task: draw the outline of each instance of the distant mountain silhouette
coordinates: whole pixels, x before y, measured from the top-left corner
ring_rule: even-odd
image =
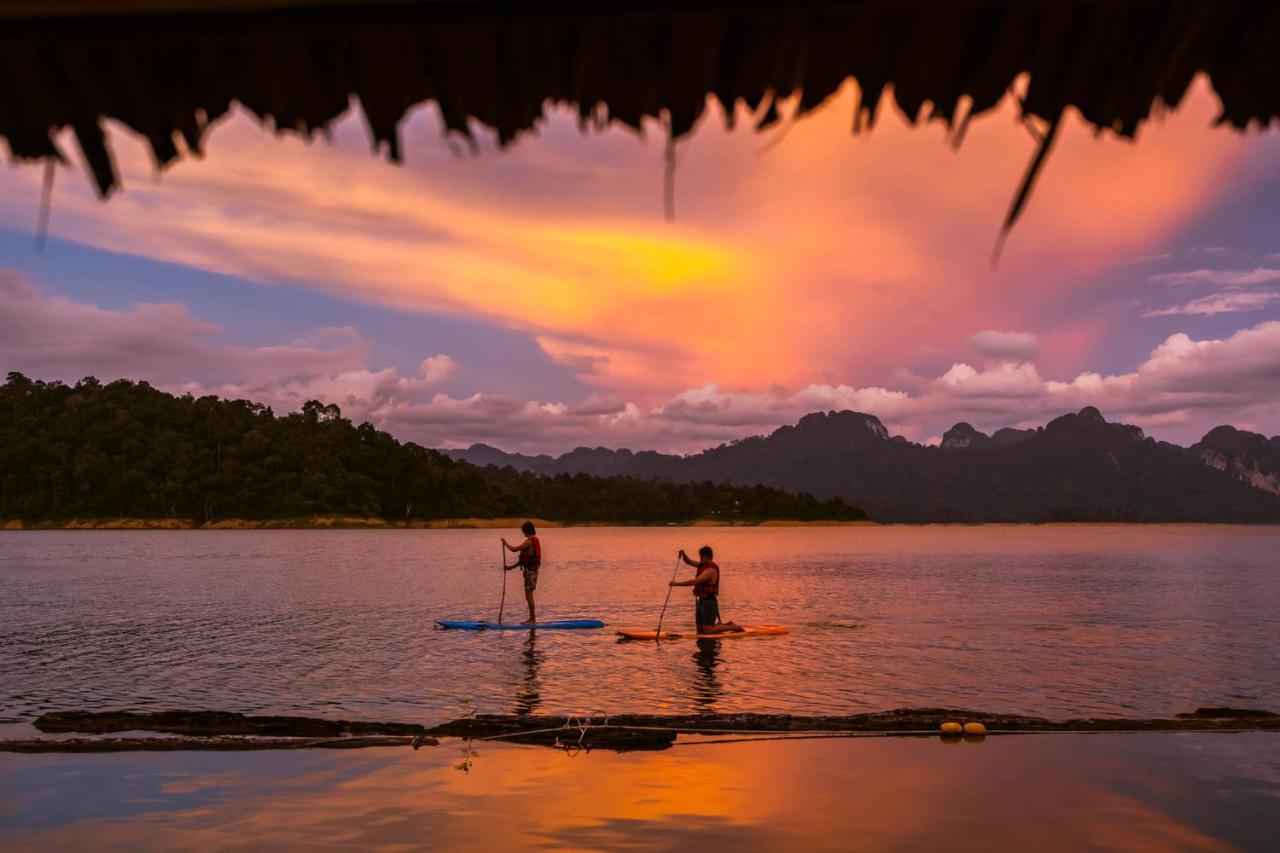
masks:
[[[1066,414],[1035,430],[1002,429],[989,436],[962,422],[946,432],[940,446],[924,446],[890,434],[876,416],[850,411],[813,413],[766,436],[751,437],[688,456],[582,447],[558,457],[512,454],[484,445],[447,452],[455,458],[483,465],[504,465],[541,474],[582,473],[687,481],[709,480],[744,485],[764,484],[826,497],[843,497],[865,508],[875,520],[905,522],[1036,522],[1060,520],[1280,522],[1280,437],[1271,438],[1225,426],[1216,428],[1190,449],[1154,440],[1132,425],[1107,422],[1097,408],[1087,407],[1075,414]]]
[[[974,449],[1010,447],[1035,434],[1035,429],[1019,430],[1011,428],[1001,428],[990,436],[978,431],[965,421],[954,426],[944,434],[941,444],[943,448],[953,449],[970,448]]]

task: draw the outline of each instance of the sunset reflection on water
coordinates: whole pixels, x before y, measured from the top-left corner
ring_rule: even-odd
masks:
[[[848,849],[852,848],[1045,849],[1113,848],[1209,850],[1262,847],[1273,837],[1280,806],[1280,737],[1269,735],[1151,735],[992,737],[980,743],[895,738],[710,744],[684,740],[668,751],[619,754],[597,751],[572,756],[543,747],[479,744],[465,773],[456,768],[467,746],[458,740],[418,751],[146,754],[0,757],[0,842],[6,846],[201,848],[336,846],[450,849],[689,849]]]

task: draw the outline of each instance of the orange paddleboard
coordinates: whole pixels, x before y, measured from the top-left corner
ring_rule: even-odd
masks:
[[[660,637],[657,631],[651,630],[621,629],[616,632],[625,638],[641,640],[672,639],[728,639],[752,636],[779,635],[790,634],[790,628],[774,624],[767,625],[751,625],[743,626],[744,630],[740,631],[711,634],[699,634],[691,632],[667,631],[662,631]]]

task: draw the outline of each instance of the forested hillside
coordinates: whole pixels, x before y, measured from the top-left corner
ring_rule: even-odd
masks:
[[[10,373],[0,392],[0,520],[43,522],[82,518],[179,518],[207,522],[223,519],[270,519],[349,514],[397,521],[445,518],[530,516],[568,522],[655,523],[710,518],[729,520],[858,520],[866,515],[841,499],[823,501],[763,486],[748,487],[577,475],[542,476],[497,468],[480,468],[411,443],[403,443],[368,424],[353,425],[336,407],[309,401],[300,412],[279,416],[257,402],[171,395],[142,382],[119,381],[103,384],[89,377],[71,386]]]

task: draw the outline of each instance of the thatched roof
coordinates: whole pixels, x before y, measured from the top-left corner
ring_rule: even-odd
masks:
[[[741,100],[761,111],[763,125],[776,119],[775,99],[799,93],[801,111],[812,110],[852,76],[863,94],[850,123],[854,130],[870,128],[888,90],[910,119],[946,121],[958,141],[969,118],[995,106],[1022,72],[1031,75],[1020,109],[1037,121],[1043,144],[1010,215],[1015,217],[1065,109],[1074,105],[1091,125],[1131,137],[1161,104],[1177,105],[1197,72],[1207,72],[1222,103],[1221,121],[1235,128],[1268,124],[1280,114],[1280,1],[1258,0],[854,0],[847,2],[483,2],[341,2],[313,0],[10,0],[0,7],[0,131],[16,159],[60,157],[53,138],[61,128],[72,128],[100,192],[106,196],[118,182],[101,124],[114,117],[147,138],[159,165],[183,155],[175,140],[198,153],[206,128],[236,101],[276,127],[309,133],[328,126],[357,95],[378,150],[399,159],[398,123],[411,106],[434,99],[450,129],[467,134],[469,119],[491,128],[505,144],[539,123],[547,101],[575,105],[585,125],[598,127],[606,118],[637,128],[645,117],[662,118],[676,138],[688,132],[702,113],[709,93],[728,107]]]

